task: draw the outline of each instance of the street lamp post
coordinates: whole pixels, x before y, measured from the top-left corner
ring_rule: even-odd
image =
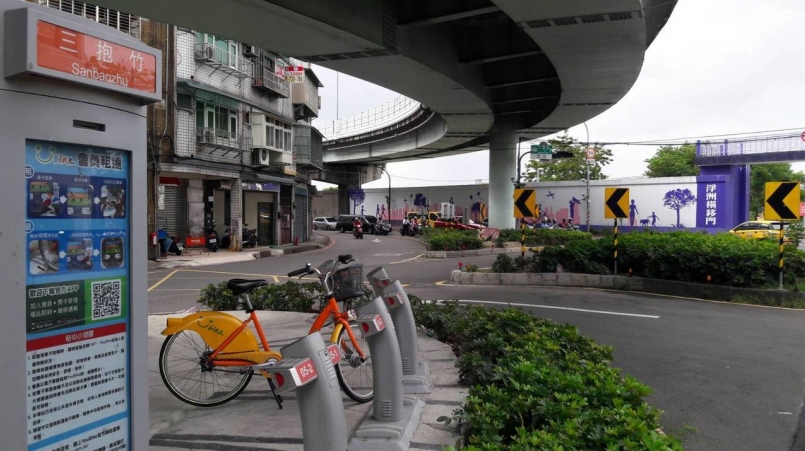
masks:
[[[389,184],[387,200],[387,210],[388,220],[389,226],[391,223],[391,179],[390,175],[384,166],[380,166],[382,172],[385,172],[389,180]]]

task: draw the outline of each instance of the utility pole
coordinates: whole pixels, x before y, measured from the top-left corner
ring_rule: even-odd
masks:
[[[387,207],[388,223],[391,224],[391,179],[390,175],[384,166],[380,166],[382,172],[385,172],[389,180],[388,194],[387,199]]]

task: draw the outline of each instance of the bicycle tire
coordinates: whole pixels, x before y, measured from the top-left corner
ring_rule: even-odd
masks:
[[[340,363],[336,366],[336,372],[338,380],[343,392],[353,400],[359,403],[365,403],[373,400],[373,384],[372,361],[368,344],[359,332],[358,322],[350,321],[350,327],[354,328],[354,333],[359,346],[367,357],[366,362],[358,363],[357,354],[355,354],[355,358],[351,358],[353,347],[349,336],[346,331],[346,328],[342,328],[337,339],[338,346],[342,354]]]
[[[38,240],[37,245],[39,249],[40,256],[42,257],[43,261],[47,268],[53,271],[58,271],[58,266],[53,264],[46,254],[43,244],[47,240]],[[58,254],[55,254],[55,260],[58,265]]]
[[[233,399],[243,391],[251,380],[253,372],[249,371],[237,372],[231,369],[218,369],[204,370],[201,365],[203,355],[212,351],[195,331],[184,330],[168,336],[163,343],[159,358],[159,369],[164,384],[173,395],[184,402],[199,407],[211,407],[223,404]],[[177,356],[179,364],[169,362],[170,355],[178,354],[183,351],[187,356]],[[174,344],[185,347],[171,354]],[[232,383],[228,382],[223,386],[224,379],[231,379]],[[211,392],[208,392],[208,384],[211,384]],[[216,382],[220,389],[216,392]],[[201,397],[208,393],[208,397]],[[181,364],[181,368],[175,368]]]

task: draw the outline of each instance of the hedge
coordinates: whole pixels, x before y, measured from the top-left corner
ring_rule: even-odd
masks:
[[[563,245],[575,241],[592,240],[592,234],[586,232],[555,229],[525,229],[526,237],[525,242],[526,246]],[[522,231],[519,229],[503,229],[499,235],[504,241],[515,242],[520,242]]]
[[[509,450],[602,450],[683,450],[678,440],[658,433],[660,412],[643,401],[651,389],[611,366],[612,350],[578,334],[576,327],[556,324],[515,309],[498,310],[458,305],[457,301],[440,304],[423,302],[414,296],[409,296],[418,324],[438,339],[451,345],[458,356],[457,365],[461,382],[471,386],[464,405],[449,417],[441,417],[441,421],[457,424],[468,450],[500,451]]]
[[[313,307],[321,300],[324,291],[318,282],[299,283],[290,281],[283,284],[271,284],[258,288],[249,294],[249,299],[256,310],[288,311],[309,313],[314,311]],[[198,301],[201,304],[213,310],[236,310],[244,307],[238,303],[238,298],[227,287],[225,281],[217,284],[210,284],[201,290]],[[374,298],[372,290],[365,288],[363,297],[353,300],[353,306],[357,307]]]
[[[702,233],[680,232],[663,233],[647,232],[620,235],[619,240],[619,269],[623,274],[630,270],[634,276],[699,283],[705,283],[709,274],[712,283],[739,287],[758,288],[775,286],[778,282],[778,264],[779,250],[776,242],[764,240],[747,240],[728,234],[711,235]],[[524,259],[510,259],[499,256],[493,267],[493,271],[509,269],[501,272],[555,272],[560,264],[563,271],[577,273],[608,274],[613,265],[613,237],[596,240],[573,241],[563,246],[545,246],[542,251]],[[795,284],[798,278],[805,277],[805,252],[789,246],[785,252],[785,280],[787,284]]]
[[[481,249],[483,246],[483,241],[479,238],[477,230],[458,230],[430,228],[426,230],[425,238],[428,251],[453,251]]]

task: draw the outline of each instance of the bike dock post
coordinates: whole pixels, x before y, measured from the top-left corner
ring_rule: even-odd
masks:
[[[383,267],[379,267],[366,275],[377,296],[381,297],[388,308],[393,322],[400,349],[403,373],[403,389],[405,394],[423,394],[432,392],[429,377],[430,372],[427,362],[420,358],[418,354],[417,333],[414,315],[407,296],[399,280],[392,282],[388,277]]]
[[[415,398],[403,396],[402,363],[399,344],[394,333],[394,325],[387,309],[380,297],[358,309],[359,316],[357,320],[370,348],[374,383],[374,396],[372,409],[356,431],[349,444],[349,451],[405,451],[409,447],[424,408],[424,402]]]
[[[296,389],[303,432],[303,450],[308,451],[342,451],[347,449],[347,430],[340,387],[337,380],[334,365],[340,357],[338,350],[330,350],[319,333],[313,333],[282,348],[283,359],[275,365],[261,368],[270,373],[275,383],[278,394]]]

